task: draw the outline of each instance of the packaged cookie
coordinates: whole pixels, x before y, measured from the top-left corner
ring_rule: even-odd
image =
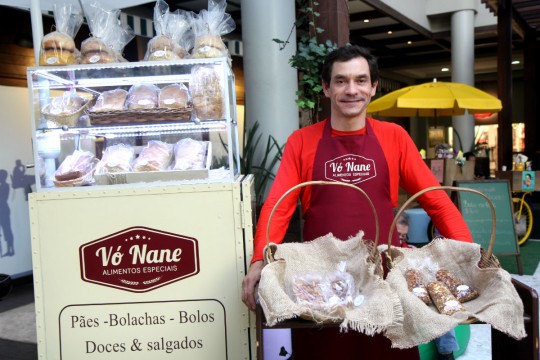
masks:
[[[404,275],[406,279],[408,288],[411,293],[427,304],[431,304],[431,300],[426,287],[422,274],[418,271],[414,269],[408,269]]]
[[[469,301],[474,299],[479,296],[478,292],[464,282],[449,271],[445,269],[439,269],[436,274],[436,279],[441,282],[444,283],[451,292],[461,303]]]
[[[463,311],[464,310],[463,306],[443,283],[439,281],[433,281],[428,283],[427,287],[430,297],[440,313],[447,315],[451,315],[459,311]]]

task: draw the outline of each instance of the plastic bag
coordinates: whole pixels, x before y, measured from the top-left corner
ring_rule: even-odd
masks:
[[[164,87],[159,91],[158,100],[158,107],[161,108],[182,109],[188,107],[191,103],[191,96],[187,87],[183,83],[170,84]]]
[[[183,46],[180,45],[180,39],[185,38],[192,39],[190,19],[187,12],[179,10],[173,13],[169,13],[169,7],[166,2],[162,0],[158,0],[154,8],[154,27],[157,34],[148,42],[147,50],[143,60],[148,61],[152,61],[175,60],[185,58],[189,56],[188,49],[186,50],[185,46],[189,46],[189,42],[182,42]]]
[[[120,62],[125,61],[121,54],[126,44],[135,37],[132,29],[127,26],[122,25],[119,18],[121,11],[117,9],[107,10],[95,1],[84,8],[87,20],[92,36],[85,40],[81,44],[81,54],[82,58],[81,63],[87,64]]]
[[[173,156],[172,145],[158,140],[152,140],[148,142],[147,146],[142,149],[138,157],[135,161],[133,168],[134,171],[159,171],[166,170],[171,162]]]
[[[173,170],[199,170],[205,168],[206,153],[208,145],[208,142],[195,140],[190,138],[184,138],[177,142],[174,147],[174,161]]]
[[[67,156],[55,172],[55,181],[60,182],[71,181],[87,177],[87,174],[91,176],[96,165],[97,161],[93,153],[86,151],[75,150],[72,154]],[[76,185],[86,185],[93,182],[93,178],[89,177],[86,181],[82,181]]]
[[[201,65],[199,66],[193,66],[191,74],[191,80],[189,84],[189,89],[191,94],[194,109],[193,114],[196,120],[201,120],[220,119],[224,118],[224,100],[221,77],[215,67],[211,66]]]
[[[77,92],[66,91],[60,96],[52,98],[50,103],[45,106],[42,110],[42,113],[49,115],[65,116],[73,114],[78,111],[86,104],[87,100],[76,93]]]
[[[228,50],[222,40],[221,36],[230,33],[235,29],[236,25],[230,14],[225,13],[226,5],[226,0],[208,0],[208,10],[202,9],[193,21],[193,28],[195,40],[194,47],[192,51],[193,58],[208,58],[225,57],[229,56]]]
[[[128,94],[125,105],[127,109],[135,110],[139,110],[152,109],[157,108],[158,104],[158,99],[159,89],[156,85],[147,83],[138,83],[140,84],[135,84],[129,89]]]
[[[132,169],[132,164],[135,157],[135,152],[133,147],[129,145],[123,144],[118,144],[107,147],[104,152],[102,158],[96,167],[95,174],[102,174],[124,172],[130,172]]]
[[[47,34],[42,38],[39,64],[43,66],[53,66],[75,64],[80,62],[80,53],[75,44],[74,38],[81,26],[83,21],[83,17],[80,9],[75,8],[72,4],[63,3],[59,4],[54,4],[54,17],[57,30]]]

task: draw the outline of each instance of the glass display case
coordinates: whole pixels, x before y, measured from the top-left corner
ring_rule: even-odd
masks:
[[[42,191],[60,187],[99,186],[152,183],[156,181],[195,182],[230,182],[235,180],[240,171],[234,75],[226,58],[192,59],[162,62],[146,62],[64,66],[60,67],[34,67],[28,69],[29,95],[32,108],[31,114],[37,191]],[[175,87],[186,96],[165,95],[165,87]],[[198,144],[197,150],[178,146],[188,140]],[[165,154],[159,154],[151,147],[157,144],[165,146]],[[126,156],[112,157],[113,150],[123,149]],[[157,167],[137,166],[137,162],[145,161],[145,165],[159,163]],[[112,101],[114,92],[121,93],[122,100]],[[141,95],[140,88],[151,89],[145,96]]]

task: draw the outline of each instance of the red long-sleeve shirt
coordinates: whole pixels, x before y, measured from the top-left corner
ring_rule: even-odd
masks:
[[[254,251],[252,262],[263,259],[263,250],[268,241],[266,235],[268,220],[272,209],[283,193],[298,184],[312,180],[313,165],[316,151],[324,129],[326,120],[298,130],[292,133],[285,146],[280,166],[273,184],[261,211],[254,240]],[[393,208],[398,206],[398,194],[400,186],[411,195],[425,188],[440,185],[421,157],[416,146],[410,137],[402,127],[396,124],[367,118],[381,146],[389,168],[391,201]],[[465,221],[445,191],[429,191],[417,199],[426,212],[433,220],[435,226],[442,235],[448,238],[469,242],[473,241]],[[311,187],[305,187],[287,196],[275,211],[271,220],[269,235],[270,242],[281,243],[284,237],[290,219],[296,208],[297,201],[299,195],[304,215],[310,205],[311,193]],[[365,128],[359,132],[349,133],[332,130],[332,136],[345,136],[353,134],[365,134]],[[381,239],[385,239],[383,233]]]

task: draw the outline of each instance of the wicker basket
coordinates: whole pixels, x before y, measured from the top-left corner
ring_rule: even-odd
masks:
[[[81,108],[76,111],[72,113],[66,114],[52,114],[49,112],[50,104],[45,106],[41,111],[43,116],[46,120],[54,122],[61,126],[67,126],[71,127],[76,126],[78,120],[83,114],[89,103],[87,100],[81,107]]]
[[[364,240],[361,232],[345,241],[335,238],[331,233],[308,242],[276,244],[270,242],[270,225],[273,215],[283,199],[300,188],[312,185],[328,185],[349,187],[361,193],[366,198],[375,217],[375,228],[376,238],[379,238],[379,223],[375,207],[365,192],[354,185],[339,182],[319,181],[309,181],[294,186],[281,196],[270,213],[266,232],[265,265],[262,271],[258,289],[259,301],[269,326],[273,326],[279,322],[298,317],[319,324],[335,325],[372,335],[383,331],[401,320],[402,312],[399,300],[382,277],[383,271],[381,258],[376,241]],[[338,268],[338,263],[346,263],[346,272],[354,281],[354,289],[360,289],[360,296],[365,296],[365,302],[358,306],[350,307],[346,306],[328,307],[318,298],[315,303],[297,301],[296,295],[293,295],[292,284],[299,277],[310,280],[311,276],[332,277]],[[306,290],[310,291],[311,284],[306,283]]]
[[[393,231],[400,216],[408,207],[413,202],[420,196],[428,192],[436,190],[445,190],[467,192],[476,194],[484,198],[490,207],[492,218],[492,223],[490,237],[490,242],[487,250],[483,249],[481,251],[482,255],[479,265],[480,268],[500,268],[500,264],[497,258],[493,254],[493,246],[496,234],[496,217],[494,205],[486,195],[479,191],[473,189],[448,186],[437,186],[424,189],[411,196],[401,207],[396,214],[391,224],[388,239],[388,251],[385,252],[387,266],[390,271],[393,267],[393,257],[391,249],[391,243]]]
[[[138,110],[119,110],[103,112],[98,112],[88,111],[91,124],[95,126],[105,125],[132,124],[150,123],[171,122],[181,122],[190,120],[192,110],[192,106],[179,109],[161,108]]]

